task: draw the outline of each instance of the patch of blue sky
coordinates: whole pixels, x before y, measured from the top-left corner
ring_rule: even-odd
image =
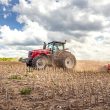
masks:
[[[10,2],[8,6],[7,6],[0,4],[0,26],[6,25],[10,27],[10,29],[13,29],[22,30],[22,29],[24,25],[25,24],[20,24],[20,23],[16,21],[16,19],[19,14],[14,12],[12,12],[12,7],[20,2],[17,0],[13,0],[11,1]]]

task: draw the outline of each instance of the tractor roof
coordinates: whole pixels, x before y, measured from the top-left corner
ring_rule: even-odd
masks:
[[[58,43],[65,44],[65,42],[56,41],[53,41],[48,43],[49,44],[54,43]]]

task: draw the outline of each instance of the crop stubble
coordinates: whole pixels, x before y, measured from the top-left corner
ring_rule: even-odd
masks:
[[[34,70],[30,72],[28,72],[27,73],[25,64],[16,62],[1,62],[0,65],[0,110],[110,110],[110,73],[108,73],[102,69],[101,70],[102,64],[103,66],[105,62],[97,62],[83,61],[79,61],[75,70],[71,71],[65,71],[61,69],[56,69],[51,67],[41,71]],[[27,95],[21,95],[20,93],[20,89],[28,87],[32,89],[31,94]],[[13,75],[21,77],[17,79],[10,78]]]

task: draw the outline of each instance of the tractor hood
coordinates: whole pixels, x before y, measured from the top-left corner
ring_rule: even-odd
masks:
[[[49,49],[36,49],[38,50],[33,50],[30,52],[36,52],[40,53],[45,52],[49,52]]]
[[[50,54],[50,50],[48,49],[39,49],[35,50],[29,51],[28,56],[29,57],[33,58],[37,56],[40,56],[41,54],[46,55]]]

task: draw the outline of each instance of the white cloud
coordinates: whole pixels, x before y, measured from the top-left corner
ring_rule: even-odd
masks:
[[[5,19],[10,15],[8,14],[4,14],[3,17]]]
[[[6,11],[6,9],[7,8],[3,7],[3,11]]]
[[[27,51],[26,51],[27,49],[26,48],[19,50],[20,48],[30,46],[28,45],[32,46],[31,48],[31,50],[33,46],[33,49],[38,48],[36,47],[42,43],[44,42],[42,41],[47,41],[47,31],[41,26],[37,23],[36,22],[32,22],[28,20],[27,19],[27,23],[21,31],[16,29],[12,30],[9,28],[10,27],[5,25],[0,27],[0,34],[1,38],[0,40],[0,44],[5,46],[6,48],[9,47],[11,48],[5,49],[1,49],[0,51],[0,55],[3,56],[7,56],[7,57],[11,56],[11,55],[15,57],[16,56],[20,56],[18,55],[25,56],[26,56]],[[21,53],[20,55],[21,51],[23,51],[22,54]]]
[[[36,22],[32,22],[28,20],[27,19],[27,23],[22,30],[23,31],[20,31],[16,29],[12,30],[7,26],[5,25],[6,26],[1,26],[0,30],[1,34],[0,36],[2,37],[1,42],[2,44],[13,45],[13,44],[15,45],[19,44],[23,45],[24,44],[29,45],[28,43],[32,43],[31,44],[33,43],[30,41],[30,42],[28,41],[31,40],[32,40],[34,45],[35,45],[36,42],[36,46],[38,42],[39,43],[38,41],[43,41],[43,40],[47,41],[47,31]]]
[[[90,2],[94,5],[100,5],[98,6],[102,5],[105,5],[109,3],[110,3],[110,1],[108,0],[91,0]]]
[[[7,5],[9,5],[9,2],[12,0],[0,0],[0,4]]]

